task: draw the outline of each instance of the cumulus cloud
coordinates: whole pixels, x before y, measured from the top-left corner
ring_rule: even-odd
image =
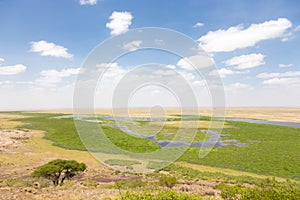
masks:
[[[130,12],[120,12],[114,11],[109,18],[110,20],[110,22],[106,23],[106,27],[110,29],[111,30],[110,34],[113,35],[119,35],[124,33],[127,32],[129,27],[132,23],[133,16],[132,15]]]
[[[245,55],[237,56],[225,61],[225,65],[228,66],[237,66],[234,68],[239,69],[247,69],[252,68],[265,64],[264,57],[266,57],[262,54],[247,54]]]
[[[11,75],[18,74],[25,71],[27,68],[27,67],[21,64],[15,64],[17,65],[8,66],[4,66],[0,67],[0,75]]]
[[[130,51],[134,51],[138,49],[142,43],[142,41],[140,40],[135,40],[130,42],[129,42],[123,45],[123,49],[126,50]]]
[[[33,52],[39,53],[42,56],[48,56],[59,57],[68,58],[72,58],[73,56],[72,54],[68,53],[68,49],[62,46],[49,42],[42,40],[41,41],[33,42],[31,42],[31,46],[30,51]]]
[[[214,63],[212,59],[205,55],[196,55],[194,56],[186,57],[179,60],[176,65],[185,70],[189,70],[190,71],[195,70],[194,65],[197,68],[204,68],[212,66]]]
[[[4,62],[5,60],[5,59],[0,57],[0,62]]]
[[[282,68],[292,67],[294,65],[292,64],[279,64],[279,67]]]
[[[195,28],[204,26],[204,23],[199,22],[197,23],[192,27]]]
[[[68,77],[72,75],[76,75],[79,74],[80,70],[80,68],[67,68],[69,69],[64,69],[60,71],[54,70],[55,69],[48,70],[44,70],[40,72],[41,77],[36,80],[36,82],[37,82],[44,85],[53,85],[62,81],[63,78]]]
[[[238,74],[247,73],[248,71],[243,72],[239,71],[232,70],[224,68],[220,68],[222,69],[214,70],[212,72],[211,71],[209,75],[213,75],[215,76],[219,75],[220,77],[224,78],[229,75],[233,75]]]
[[[95,5],[97,2],[97,0],[81,0],[79,1],[80,5]]]
[[[266,21],[262,23],[258,24],[252,24],[247,28],[245,28],[241,25],[231,27],[226,30],[221,29],[214,31],[210,31],[205,35],[199,38],[198,40],[204,49],[209,52],[228,52],[247,47],[255,46],[259,42],[265,40],[283,37],[285,37],[286,30],[292,27],[292,23],[288,19],[284,18],[279,18],[275,20]]]
[[[127,70],[123,67],[119,65],[119,64],[115,62],[116,63],[100,63],[96,65],[97,69],[103,72],[104,72],[102,79],[101,77],[101,82],[106,86],[104,87],[113,88],[115,84],[127,73]],[[105,72],[102,70],[106,70]]]
[[[166,65],[165,67],[169,69],[176,69],[176,66],[172,65]]]

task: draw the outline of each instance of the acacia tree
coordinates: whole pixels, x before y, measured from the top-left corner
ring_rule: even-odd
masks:
[[[58,185],[60,180],[60,184],[64,184],[63,183],[65,179],[70,179],[80,172],[82,172],[86,169],[86,165],[83,163],[78,163],[77,161],[73,160],[64,160],[58,159],[51,161],[46,164],[42,165],[33,171],[32,176],[37,177],[42,177],[50,179],[56,187]]]

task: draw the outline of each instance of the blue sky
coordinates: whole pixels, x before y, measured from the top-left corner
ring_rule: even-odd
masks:
[[[226,106],[262,106],[299,107],[300,91],[300,46],[300,2],[296,0],[248,1],[231,0],[226,1],[190,0],[129,0],[29,0],[25,1],[9,0],[0,0],[0,93],[1,97],[0,110],[71,108],[74,83],[80,67],[91,51],[100,43],[110,37],[122,34],[131,29],[147,27],[159,27],[172,29],[187,35],[199,43],[213,58],[223,80],[226,96]],[[156,52],[147,56],[130,56],[119,61],[111,71],[116,78],[126,73],[126,69],[132,65],[150,62],[154,60],[167,65],[174,65],[176,70],[187,74],[177,61],[181,59]],[[102,107],[109,106],[110,97],[97,106]],[[147,96],[138,98],[143,102],[147,99],[151,101]],[[204,101],[203,106],[207,106],[208,102]]]

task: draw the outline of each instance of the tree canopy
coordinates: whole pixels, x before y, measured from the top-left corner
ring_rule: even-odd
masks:
[[[83,163],[78,163],[77,161],[73,160],[65,160],[58,159],[51,161],[46,164],[42,165],[33,171],[32,176],[37,177],[42,177],[47,178],[51,180],[55,186],[59,184],[59,180],[62,185],[65,179],[69,179],[73,177],[80,172],[82,172],[87,168],[85,164]]]

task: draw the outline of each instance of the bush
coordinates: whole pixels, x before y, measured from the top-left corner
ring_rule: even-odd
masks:
[[[176,183],[177,185],[177,181],[176,177],[168,175],[163,175],[161,176],[160,176],[158,182],[160,186],[171,188],[175,186]]]

